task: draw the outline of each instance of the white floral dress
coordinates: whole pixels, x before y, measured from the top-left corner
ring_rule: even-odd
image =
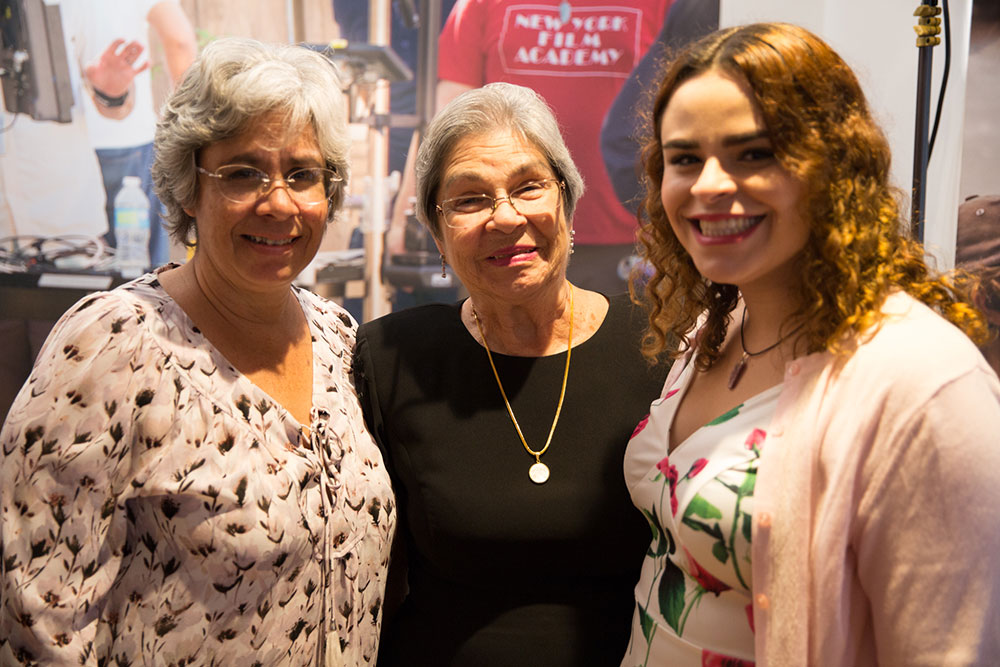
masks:
[[[625,454],[625,478],[633,501],[649,522],[653,535],[635,591],[636,601],[631,637],[622,667],[656,665],[740,667],[754,664],[751,561],[751,529],[754,489],[760,452],[766,437],[765,429],[774,413],[781,385],[768,389],[707,423],[668,454],[669,432],[675,413],[694,373],[694,364],[688,363],[671,389],[651,405],[650,415],[635,429]]]
[[[380,454],[365,427],[350,375],[355,324],[339,307],[304,291],[295,290],[313,336],[313,403],[308,438],[294,418],[227,362],[164,291],[152,274],[110,292],[87,296],[57,323],[0,434],[0,664],[175,665],[366,665],[375,663],[389,545],[395,525],[395,504]]]

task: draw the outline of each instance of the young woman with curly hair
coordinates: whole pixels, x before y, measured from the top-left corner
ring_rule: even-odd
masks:
[[[644,149],[648,193],[642,239],[653,274],[645,289],[651,317],[646,351],[655,355],[680,340],[679,361],[627,447],[624,472],[633,499],[654,530],[637,588],[632,638],[623,665],[776,664],[998,664],[1000,656],[1000,514],[996,470],[1000,463],[1000,382],[971,342],[986,335],[982,317],[967,302],[959,279],[930,273],[921,246],[906,237],[898,195],[888,184],[890,151],[852,71],[828,45],[805,29],[785,24],[759,24],[721,30],[691,45],[668,64],[653,101],[651,136]]]

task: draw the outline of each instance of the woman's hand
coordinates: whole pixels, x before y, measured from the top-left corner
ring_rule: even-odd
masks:
[[[133,40],[126,43],[125,39],[115,39],[99,57],[87,65],[84,71],[88,80],[94,88],[110,98],[119,97],[129,92],[135,77],[150,67],[148,59],[136,68],[135,64],[145,48],[137,41]]]

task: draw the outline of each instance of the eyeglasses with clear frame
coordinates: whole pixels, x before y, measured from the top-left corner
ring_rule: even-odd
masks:
[[[213,172],[198,166],[197,171],[215,180],[221,195],[232,203],[243,204],[252,203],[269,194],[273,188],[282,183],[291,198],[300,205],[307,206],[317,205],[332,198],[336,190],[336,185],[344,179],[332,169],[320,167],[306,167],[293,169],[283,177],[275,179],[259,169],[248,165],[236,164],[222,165]]]
[[[465,228],[485,223],[494,215],[499,205],[506,201],[519,214],[523,216],[535,215],[551,211],[565,186],[564,182],[554,178],[530,181],[516,188],[503,197],[495,197],[481,193],[465,195],[444,200],[436,206],[437,211],[442,214],[446,225],[453,228]]]

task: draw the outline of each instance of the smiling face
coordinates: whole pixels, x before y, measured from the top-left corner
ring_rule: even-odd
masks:
[[[786,290],[800,279],[793,264],[808,240],[809,225],[799,212],[804,189],[797,179],[779,163],[762,117],[746,83],[713,69],[681,84],[672,96],[660,119],[664,164],[660,198],[673,231],[691,257],[700,274],[716,283],[736,285],[745,293],[758,287]]]
[[[250,294],[286,288],[315,255],[325,230],[328,202],[307,206],[298,204],[282,184],[274,187],[265,195],[245,204],[234,203],[221,195],[216,179],[199,173],[198,196],[193,208],[184,210],[195,219],[198,231],[196,252],[193,259],[201,275],[231,289]],[[288,132],[282,115],[273,112],[263,115],[236,136],[211,144],[200,151],[197,165],[212,173],[223,165],[240,164],[255,167],[273,178],[286,176],[293,170],[304,167],[323,167],[324,163],[313,128],[309,125],[296,132]]]
[[[436,240],[439,249],[474,298],[495,300],[510,304],[521,303],[544,290],[562,288],[568,260],[569,236],[560,195],[548,210],[527,216],[520,214],[506,201],[499,203],[491,217],[483,223],[461,228],[449,227],[439,212],[440,238]],[[484,194],[494,197],[503,197],[531,182],[555,178],[553,171],[540,151],[510,130],[490,134],[470,136],[458,142],[449,154],[436,200],[440,202],[462,196]]]

